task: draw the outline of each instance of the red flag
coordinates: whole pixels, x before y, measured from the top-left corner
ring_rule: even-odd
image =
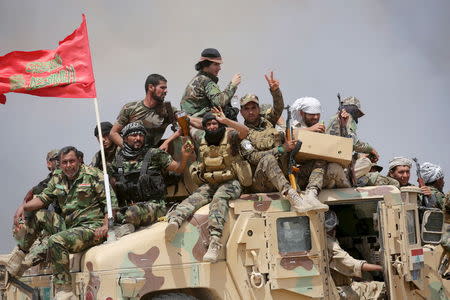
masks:
[[[83,14],[83,20],[80,26],[71,35],[67,36],[64,40],[59,42],[59,46],[54,50],[42,50],[26,52],[24,51],[15,51],[0,57],[0,103],[6,103],[6,98],[4,93],[12,92],[29,94],[47,97],[78,98],[96,98],[95,80],[93,73],[85,15]]]

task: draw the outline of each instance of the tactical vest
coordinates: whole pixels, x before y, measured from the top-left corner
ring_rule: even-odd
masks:
[[[281,145],[281,139],[282,137],[279,131],[273,127],[273,126],[268,120],[262,119],[264,129],[260,130],[252,129],[251,128],[246,139],[250,140],[250,141],[257,151],[264,151],[272,149],[277,146]]]
[[[160,170],[147,169],[152,156],[151,151],[148,151],[145,156],[140,170],[128,172],[124,172],[123,163],[123,157],[117,153],[116,160],[118,170],[116,176],[118,179],[116,182],[117,197],[119,201],[119,206],[125,206],[135,202],[149,201],[151,199],[164,198],[166,186]]]
[[[252,181],[252,177],[251,168],[248,162],[243,160],[240,154],[232,155],[231,146],[228,140],[228,134],[227,131],[218,146],[208,145],[205,139],[203,138],[199,147],[200,163],[199,168],[200,174],[190,174],[194,177],[200,175],[200,178],[205,182],[213,184],[219,184],[234,179],[238,179],[242,185],[247,186],[251,185]]]

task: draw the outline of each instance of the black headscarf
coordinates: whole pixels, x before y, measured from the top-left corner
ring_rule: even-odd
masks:
[[[211,120],[217,120],[215,116],[210,111],[203,116],[202,124],[203,128],[205,131],[205,140],[207,141],[208,145],[213,145],[218,146],[224,135],[226,130],[225,125],[224,125],[219,122],[219,126],[217,130],[213,131],[207,130],[206,127],[206,123]]]

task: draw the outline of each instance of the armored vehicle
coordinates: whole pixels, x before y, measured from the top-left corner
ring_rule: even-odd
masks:
[[[111,242],[94,247],[83,253],[71,256],[71,267],[73,274],[73,289],[80,299],[303,299],[340,299],[329,266],[330,258],[328,254],[322,213],[299,214],[290,210],[289,202],[277,193],[263,194],[244,194],[237,200],[231,201],[228,218],[222,240],[224,248],[218,262],[213,264],[201,262],[208,245],[208,205],[201,208],[189,221],[184,223],[172,242],[166,242],[164,232],[167,222],[162,221]],[[324,190],[319,194],[320,200],[328,204],[338,215],[340,222],[337,233],[341,246],[355,257],[383,265],[384,272],[366,280],[376,279],[385,282],[386,295],[387,299],[450,299],[450,282],[446,276],[448,255],[439,244],[442,235],[443,213],[436,210],[421,212],[417,204],[418,188],[408,187],[400,190],[393,186],[370,187]],[[42,264],[31,269],[19,280],[9,277],[2,271],[1,299],[52,299],[52,290],[49,266]]]

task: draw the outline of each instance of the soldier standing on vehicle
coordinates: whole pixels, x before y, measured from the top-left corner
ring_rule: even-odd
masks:
[[[205,113],[202,123],[205,134],[200,143],[199,154],[200,166],[192,175],[203,182],[196,191],[177,206],[169,215],[165,234],[168,241],[172,240],[184,220],[191,216],[197,210],[206,204],[210,203],[208,225],[210,240],[208,250],[202,259],[205,261],[216,262],[222,245],[220,241],[228,210],[228,201],[236,199],[240,196],[242,191],[241,180],[251,176],[250,167],[247,163],[247,174],[243,174],[238,170],[246,168],[235,168],[236,164],[245,164],[239,153],[239,145],[242,139],[246,137],[248,133],[247,127],[226,117],[221,109],[213,108],[212,112]]]
[[[445,196],[443,192],[443,188],[445,183],[444,180],[444,174],[442,169],[440,166],[433,164],[429,162],[425,162],[420,165],[420,174],[424,181],[425,185],[422,189],[423,195],[430,197],[430,203],[434,203],[435,207],[444,210],[444,204],[445,206],[444,200]]]
[[[182,173],[186,166],[187,159],[190,155],[190,147],[185,144],[182,148],[181,162],[174,161],[170,154],[158,148],[146,148],[144,143],[147,132],[144,127],[140,123],[134,122],[127,125],[122,129],[123,147],[117,154],[112,166],[116,192],[120,209],[116,216],[117,222],[122,225],[115,229],[116,237],[120,237],[124,235],[132,232],[139,226],[143,226],[152,224],[160,217],[164,216],[166,212],[166,205],[165,201],[166,187],[163,176],[163,172],[173,171],[177,173]]]
[[[48,242],[45,248],[52,265],[54,283],[56,292],[55,299],[70,299],[75,296],[72,292],[69,259],[69,253],[75,253],[83,251],[102,242],[102,238],[108,229],[106,210],[106,199],[103,175],[98,169],[82,164],[80,152],[75,147],[69,146],[62,149],[59,153],[60,169],[55,170],[46,188],[38,195],[20,207],[15,221],[16,225],[23,220],[25,212],[34,212],[25,221],[21,236],[15,236],[19,244],[11,254],[1,256],[0,261],[11,275],[18,276],[29,267],[22,264],[26,254],[42,231],[49,235]],[[61,214],[43,209],[53,202],[57,201],[61,209]],[[117,208],[117,201],[114,194],[111,190],[111,200],[113,208]]]
[[[309,160],[300,163],[300,171],[298,174],[298,180],[300,188],[306,188],[304,196],[307,202],[318,201],[318,195],[323,187],[325,178],[329,177],[333,174],[335,178],[327,178],[327,187],[332,180],[336,186],[340,188],[352,187],[344,172],[344,170],[339,164],[333,163],[329,163],[323,160]],[[322,110],[320,101],[318,99],[311,97],[304,97],[298,99],[292,104],[291,109],[293,121],[293,126],[300,129],[320,133],[325,133],[325,128],[324,124],[319,122]],[[330,166],[330,172],[328,176],[326,176],[328,166]]]
[[[111,140],[110,132],[113,126],[110,122],[101,122],[100,127],[101,125],[102,136],[103,140],[103,144],[105,155],[106,163],[108,171],[110,171],[112,161],[113,161],[117,152],[120,148]],[[102,162],[101,157],[101,151],[98,151],[94,156],[90,165],[99,169],[103,170]],[[98,127],[96,126],[94,130],[94,135],[99,142],[99,136]]]
[[[253,183],[251,188],[255,192],[267,192],[277,190],[288,199],[291,205],[292,209],[302,213],[312,210],[327,210],[328,206],[313,198],[303,199],[294,188],[293,189],[287,180],[279,164],[282,159],[288,159],[287,154],[294,149],[297,142],[294,140],[282,142],[282,135],[278,130],[274,128],[284,109],[284,103],[282,94],[279,88],[279,82],[273,78],[273,71],[269,77],[265,76],[269,86],[273,99],[273,108],[266,118],[260,115],[259,98],[253,94],[248,94],[241,98],[240,102],[241,108],[241,113],[245,121],[245,125],[250,129],[247,139],[243,143],[243,155],[250,163],[254,171]]]
[[[218,80],[218,74],[221,69],[222,59],[218,50],[213,48],[207,48],[202,51],[201,56],[195,67],[197,74],[189,83],[181,100],[181,109],[191,116],[198,117],[202,117],[214,107],[221,107],[227,117],[237,121],[236,117],[238,113],[237,109],[234,111],[230,104],[231,100],[237,89],[241,81],[241,75],[237,74],[232,77],[231,81],[222,92],[217,84]]]
[[[341,248],[337,239],[335,236],[336,232],[336,228],[339,223],[339,221],[334,211],[329,211],[325,212],[325,228],[327,232],[327,243],[328,255],[330,259],[330,267],[333,280],[338,290],[341,299],[353,299],[357,300],[362,299],[382,299],[385,292],[384,282],[373,281],[369,282],[359,282],[351,280],[351,277],[362,277],[362,271],[383,271],[382,266],[368,263],[364,260],[358,260],[354,258]]]
[[[123,140],[120,134],[121,130],[128,124],[134,122],[140,122],[146,129],[147,133],[145,143],[146,147],[156,147],[160,141],[168,125],[176,126],[175,110],[170,103],[164,100],[167,93],[167,80],[162,76],[158,74],[152,74],[147,77],[145,84],[145,98],[140,101],[127,103],[122,108],[116,122],[111,130],[111,138],[118,147],[123,147]],[[167,152],[170,142],[180,135],[176,132],[166,140],[159,148]]]

